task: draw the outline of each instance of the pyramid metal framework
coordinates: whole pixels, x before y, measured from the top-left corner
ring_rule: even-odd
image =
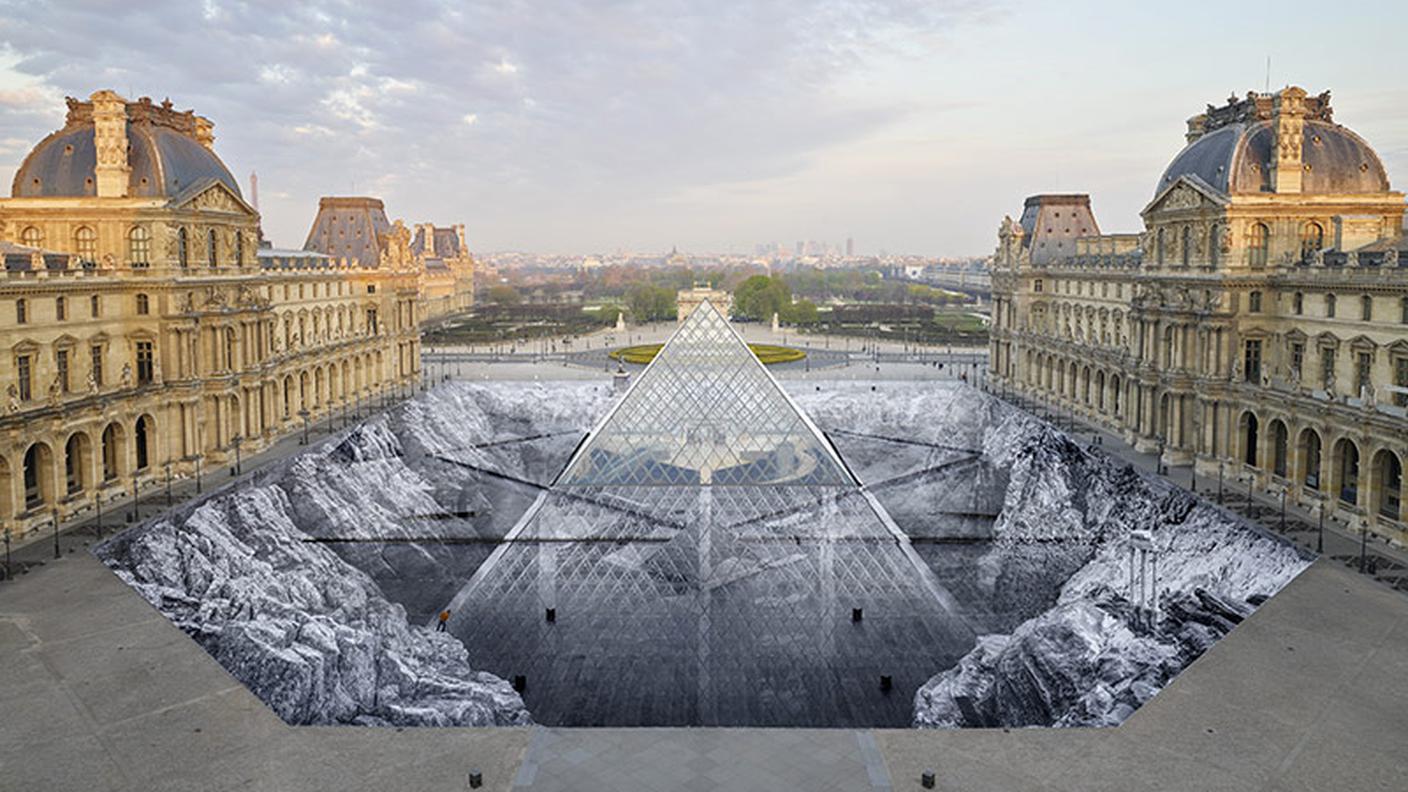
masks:
[[[525,699],[539,723],[564,726],[673,726],[696,725],[871,726],[908,724],[913,690],[972,646],[972,631],[954,614],[949,596],[876,500],[859,485],[831,444],[786,394],[719,312],[705,301],[685,320],[621,400],[578,447],[551,489],[541,494],[451,604],[451,630],[465,642],[475,667],[526,682]],[[889,693],[879,686],[882,675],[892,679]]]

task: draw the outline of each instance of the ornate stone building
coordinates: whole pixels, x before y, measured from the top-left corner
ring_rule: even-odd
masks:
[[[362,267],[397,266],[410,261],[416,275],[419,298],[419,314],[424,321],[467,311],[473,304],[475,263],[466,246],[463,224],[438,228],[432,224],[418,224],[413,234],[400,219],[390,223],[380,198],[359,197],[322,197],[304,249],[336,257],[352,258]]]
[[[260,250],[259,218],[216,153],[210,120],[144,98],[131,103],[111,91],[98,91],[87,101],[70,100],[66,125],[40,142],[19,166],[9,199],[0,199],[5,269],[0,284],[0,377],[5,407],[0,417],[0,522],[15,535],[40,527],[172,478],[233,463],[238,449],[255,452],[314,418],[413,382],[418,373],[417,285],[410,267],[366,270],[345,259]]]
[[[1159,451],[1169,465],[1195,465],[1198,475],[1250,477],[1265,491],[1286,491],[1290,499],[1401,540],[1405,535],[1403,463],[1408,454],[1408,242],[1403,233],[1404,194],[1392,190],[1376,152],[1351,130],[1334,122],[1328,93],[1313,97],[1293,86],[1274,94],[1248,94],[1189,119],[1185,146],[1159,178],[1140,233],[1099,235],[1086,196],[1033,196],[1019,222],[1003,219],[992,271],[994,311],[991,351],[994,383],[1055,404],[1120,432],[1141,451]]]

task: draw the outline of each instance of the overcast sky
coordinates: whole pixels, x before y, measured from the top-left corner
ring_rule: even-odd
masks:
[[[1135,3],[902,0],[678,0],[530,2],[229,2],[222,0],[115,3],[0,1],[0,176],[8,181],[29,147],[63,122],[63,98],[109,87],[129,97],[168,98],[214,120],[218,152],[248,192],[249,174],[258,172],[264,231],[277,245],[301,247],[321,194],[370,194],[385,199],[389,216],[411,222],[464,223],[473,249],[587,253],[633,250],[747,251],[757,242],[856,239],[857,251],[958,255],[990,253],[1002,214],[1019,214],[1024,195],[1045,191],[1089,191],[1103,231],[1133,230],[1164,165],[1181,147],[1185,119],[1211,102],[1265,87],[1269,54],[1271,87],[1297,83],[1313,93],[1332,88],[1336,117],[1376,146],[1397,188],[1408,185],[1408,79],[1398,65],[1408,3]]]

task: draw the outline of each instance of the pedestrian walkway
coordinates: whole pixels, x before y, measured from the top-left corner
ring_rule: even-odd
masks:
[[[1196,476],[1191,465],[1171,466],[1161,464],[1157,453],[1138,452],[1120,436],[1103,427],[1092,424],[1071,412],[1011,392],[988,389],[991,393],[1051,423],[1079,440],[1086,439],[1101,451],[1145,471],[1162,475],[1171,482],[1217,503],[1264,528],[1338,563],[1359,571],[1397,590],[1408,594],[1408,550],[1327,513],[1323,519],[1318,509],[1306,509],[1287,499],[1280,488],[1268,489],[1257,487],[1254,478],[1240,470],[1229,471],[1222,479]]]
[[[848,730],[753,729],[554,729],[536,728],[512,788],[537,792],[608,792],[616,790],[655,792],[810,790],[817,792],[888,792],[893,788],[873,732]]]

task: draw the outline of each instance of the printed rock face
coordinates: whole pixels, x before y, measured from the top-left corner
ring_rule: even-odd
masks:
[[[1215,507],[1086,452],[1057,431],[964,385],[799,383],[783,390],[767,374],[710,397],[761,404],[747,421],[722,422],[680,364],[669,399],[695,400],[694,408],[660,426],[644,400],[601,423],[619,400],[606,383],[448,383],[265,472],[239,490],[227,489],[117,536],[95,550],[101,559],[290,723],[393,725],[719,725],[943,727],[1116,725],[1309,563],[1299,551],[1239,524]],[[1158,555],[1158,619],[1131,603],[1129,554],[1133,531],[1145,532]],[[435,632],[436,613],[451,609],[447,632]],[[748,429],[773,426],[774,441]]]

